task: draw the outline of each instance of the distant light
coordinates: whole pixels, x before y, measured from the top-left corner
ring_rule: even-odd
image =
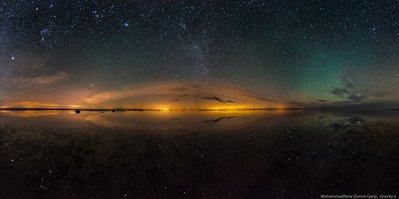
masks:
[[[12,55],[11,60],[15,60],[15,57],[13,56]]]
[[[278,105],[277,104],[276,109],[281,110],[285,109],[286,107],[283,105]]]

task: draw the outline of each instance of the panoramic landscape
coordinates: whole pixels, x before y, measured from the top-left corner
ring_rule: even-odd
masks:
[[[17,0],[0,2],[0,198],[251,198],[398,198],[399,185],[399,38],[399,1],[275,1],[263,0],[221,1],[94,1]]]

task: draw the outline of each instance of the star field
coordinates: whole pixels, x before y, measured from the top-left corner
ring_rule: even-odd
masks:
[[[61,104],[71,104],[103,92],[115,92],[119,89],[138,85],[178,81],[192,81],[204,84],[220,83],[235,85],[270,99],[301,106],[338,106],[342,105],[386,107],[394,106],[399,97],[399,68],[398,64],[399,44],[399,1],[346,1],[331,1],[259,1],[255,0],[237,1],[83,1],[34,1],[20,0],[0,3],[0,103],[27,101]]]

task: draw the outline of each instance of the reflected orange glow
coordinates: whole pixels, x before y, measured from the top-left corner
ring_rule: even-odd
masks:
[[[0,113],[5,113],[11,116],[17,117],[28,118],[36,117],[51,116],[58,115],[62,112],[52,111],[0,111]]]
[[[73,110],[59,111],[0,111],[0,116],[8,116],[2,119],[23,118],[30,118],[24,122],[31,122],[35,125],[47,125],[54,126],[54,124],[47,122],[51,119],[62,124],[75,126],[81,124],[87,124],[109,128],[125,128],[136,129],[141,131],[158,132],[186,132],[197,131],[198,128],[211,130],[217,126],[218,131],[223,128],[227,132],[241,126],[255,126],[261,124],[265,121],[270,121],[274,118],[290,114],[298,114],[298,111],[285,111],[282,113],[278,110],[261,111],[230,109],[219,111],[197,111],[193,110],[181,111],[174,109],[170,109],[170,111],[149,111],[147,112],[137,111],[115,112],[83,111],[77,115]]]

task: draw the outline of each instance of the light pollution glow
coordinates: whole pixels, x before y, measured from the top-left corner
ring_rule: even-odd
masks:
[[[164,83],[156,83],[134,86],[95,93],[67,103],[58,103],[50,100],[38,102],[34,101],[12,102],[0,104],[0,108],[137,108],[159,110],[163,111],[180,110],[211,110],[215,111],[228,110],[261,109],[259,108],[282,109],[289,107],[284,103],[279,103],[245,89],[230,85],[213,83],[214,84],[203,84],[196,82],[168,82]]]

